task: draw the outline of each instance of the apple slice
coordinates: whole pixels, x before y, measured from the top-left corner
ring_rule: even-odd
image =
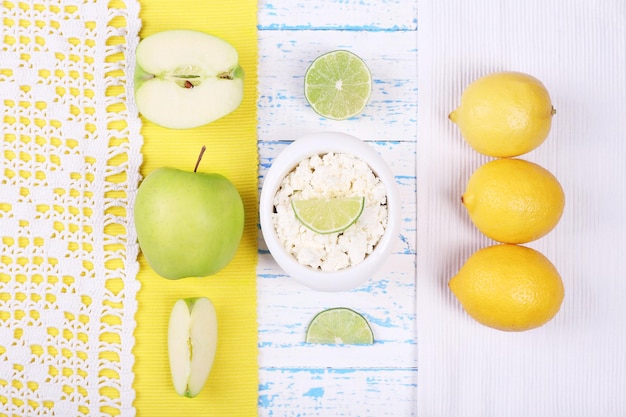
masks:
[[[227,42],[219,38],[202,32],[190,30],[168,30],[151,35],[143,39],[136,48],[135,89],[135,98],[138,110],[147,119],[164,127],[175,129],[183,129],[196,127],[207,124],[232,112],[239,106],[243,98],[243,71],[238,62],[238,54],[235,48]]]
[[[215,309],[211,301],[205,297],[178,300],[173,306],[170,316],[168,331],[168,351],[171,374],[175,391],[180,395],[192,398],[198,395],[202,389],[209,375],[213,363],[217,345],[217,318]]]

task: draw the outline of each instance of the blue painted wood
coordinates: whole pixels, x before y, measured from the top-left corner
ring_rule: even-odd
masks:
[[[261,369],[260,376],[262,381],[259,387],[259,415],[274,416],[305,416],[400,417],[413,415],[416,391],[416,370],[369,368],[358,369],[342,368],[324,369],[290,368],[288,369]]]
[[[259,345],[259,416],[414,416],[417,408],[417,349],[415,288],[416,274],[416,225],[417,15],[417,3],[399,0],[260,0],[259,5],[259,73],[258,92],[259,188],[274,158],[293,140],[310,133],[331,130],[352,134],[366,141],[382,155],[394,173],[401,195],[402,226],[388,262],[361,287],[341,293],[321,293],[308,289],[286,275],[276,264],[267,250],[259,231],[258,299]],[[303,76],[310,62],[323,53],[335,49],[348,49],[362,57],[370,69],[374,82],[371,99],[362,115],[343,121],[332,121],[319,117],[306,103],[303,92]],[[371,324],[376,340],[373,346],[325,346],[304,344],[306,327],[313,316],[323,309],[338,306],[350,307],[362,313]]]
[[[350,30],[360,32],[391,31],[395,32],[408,30],[413,32],[417,27],[417,2],[402,0],[261,0],[259,4],[259,30],[297,31],[335,29]]]
[[[415,141],[416,135],[417,100],[417,82],[416,33],[403,31],[395,32],[328,31],[259,31],[259,63],[261,72],[258,85],[259,95],[259,140],[291,140],[313,131],[336,130],[351,134],[366,140],[393,141]],[[368,66],[373,77],[373,90],[368,104],[360,116],[348,120],[334,121],[320,117],[308,105],[304,96],[304,75],[309,65],[317,56],[336,49],[348,49],[362,57]]]

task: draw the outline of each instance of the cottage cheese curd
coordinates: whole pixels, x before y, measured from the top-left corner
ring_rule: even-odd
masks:
[[[338,271],[362,262],[371,252],[384,234],[388,219],[387,198],[385,187],[366,162],[353,155],[345,153],[328,153],[321,155],[315,155],[304,160],[284,178],[274,198],[275,211],[273,221],[277,236],[284,247],[298,262],[311,268],[326,271]],[[307,228],[296,218],[291,205],[291,199],[297,194],[302,199],[347,197],[352,196],[365,196],[365,206],[361,215],[354,224],[342,232],[327,234],[319,234]]]

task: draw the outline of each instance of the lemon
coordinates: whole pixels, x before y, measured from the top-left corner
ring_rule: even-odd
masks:
[[[331,344],[344,344],[361,345],[374,344],[374,339],[372,329],[367,321],[362,315],[351,309],[343,307],[338,307],[325,310],[317,314],[312,320],[307,328],[305,340],[308,343]]]
[[[508,244],[500,244],[481,249],[474,253],[450,281],[448,285],[467,313],[474,319],[486,326],[505,331],[524,331],[539,327],[552,319],[559,312],[564,296],[564,289],[561,277],[553,264],[541,253],[528,247]]]
[[[340,232],[346,229],[355,223],[363,212],[365,201],[365,197],[353,197],[329,198],[310,199],[302,200],[292,199],[291,202],[296,218],[304,225],[315,232],[322,234],[326,234]]]
[[[459,127],[462,135],[472,148],[483,154],[495,157],[510,157],[522,155],[536,148],[544,142],[550,132],[552,118],[555,113],[548,91],[539,80],[527,74],[516,72],[496,72],[475,80],[464,90],[459,107],[449,114],[449,119]]]
[[[304,85],[306,99],[314,110],[323,117],[336,120],[343,120],[360,114],[368,102],[372,88],[372,80],[370,72],[364,61],[354,53],[344,50],[336,50],[320,56],[314,60],[305,73]]]
[[[563,212],[565,201],[563,189],[557,179],[549,171],[537,164],[525,160],[504,158],[492,160],[481,166],[471,175],[461,199],[474,225],[489,238],[504,243],[526,243],[537,239],[549,233],[559,222]]]

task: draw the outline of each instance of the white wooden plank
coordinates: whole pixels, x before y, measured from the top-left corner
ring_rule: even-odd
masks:
[[[259,327],[259,362],[264,367],[399,367],[403,368],[416,367],[415,286],[415,264],[413,255],[393,255],[380,271],[373,273],[370,280],[356,289],[339,293],[325,293],[308,289],[278,270],[269,254],[260,255],[258,275],[258,299]],[[348,307],[363,314],[370,324],[374,333],[375,344],[367,346],[333,346],[309,344],[304,342],[307,325],[317,312],[333,307]],[[284,304],[289,299],[289,305]]]
[[[259,415],[289,417],[314,416],[327,417],[331,416],[358,417],[408,417],[416,415],[415,405],[417,380],[417,371],[413,369],[307,369],[298,368],[294,369],[261,369],[260,376],[261,382],[259,388]]]
[[[360,31],[405,30],[415,30],[417,25],[417,2],[402,0],[332,0],[302,1],[298,2],[291,0],[260,0],[258,5],[259,9],[258,19],[260,30],[282,30],[291,29],[301,30],[334,28]]]
[[[400,189],[402,226],[392,254],[387,263],[363,287],[340,293],[323,293],[308,289],[283,273],[269,254],[259,231],[258,300],[259,340],[259,416],[413,416],[416,410],[417,344],[415,311],[416,263],[416,168],[417,72],[416,27],[417,3],[400,0],[317,0],[313,1],[261,0],[259,4],[259,78],[258,85],[259,187],[273,159],[293,140],[308,133],[332,130],[351,134],[365,140],[378,151],[390,165]],[[362,115],[345,121],[331,121],[318,116],[308,105],[303,95],[303,78],[308,66],[317,56],[335,49],[348,49],[363,57],[372,72],[374,87],[370,101]],[[320,310],[337,306],[351,307],[365,315],[372,325],[376,340],[375,345],[335,347],[305,344],[303,340],[308,322]]]
[[[258,116],[259,120],[258,133],[260,141],[291,140],[304,134],[322,130],[342,131],[369,140],[416,141],[417,87],[416,73],[417,61],[415,32],[364,32],[327,30],[329,31],[263,31],[259,33],[259,49]],[[335,121],[320,117],[310,108],[304,96],[304,75],[309,65],[318,55],[337,49],[351,50],[364,59],[370,69],[374,83],[370,101],[361,115],[347,120]]]

